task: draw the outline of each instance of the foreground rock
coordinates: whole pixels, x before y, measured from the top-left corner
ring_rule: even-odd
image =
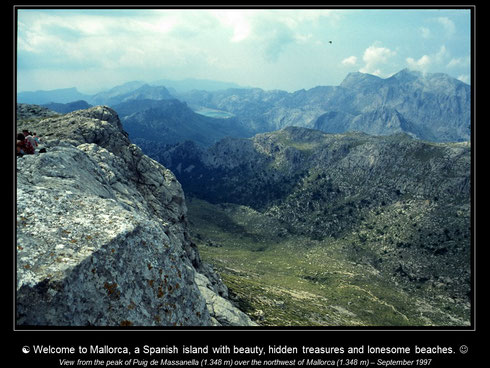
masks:
[[[201,262],[197,249],[188,236],[185,199],[181,186],[172,173],[161,165],[144,155],[138,147],[132,144],[123,130],[117,114],[109,108],[101,106],[43,120],[19,123],[18,129],[29,128],[43,137],[47,152],[39,155],[28,155],[17,159],[17,324],[51,326],[203,326],[229,324],[252,325],[253,321],[226,301],[227,289],[212,270]]]

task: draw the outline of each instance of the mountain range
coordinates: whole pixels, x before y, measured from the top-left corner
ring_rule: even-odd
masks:
[[[298,126],[318,129],[328,133],[339,133],[356,130],[378,135],[387,135],[399,132],[405,132],[417,138],[432,141],[461,141],[470,139],[471,116],[470,111],[471,96],[469,85],[443,74],[425,74],[405,69],[386,79],[358,72],[348,74],[340,86],[322,86],[290,93],[283,91],[265,91],[258,89],[231,89],[223,91],[211,92],[191,91],[180,96],[191,105],[201,105],[231,112],[240,118],[257,133],[276,130],[289,126]]]
[[[232,116],[235,120],[230,122],[216,121],[197,130],[199,135],[213,138],[198,142],[208,146],[225,136],[249,137],[255,134],[281,129],[288,126],[308,127],[330,133],[341,133],[351,131],[359,131],[376,135],[386,135],[403,132],[419,139],[437,142],[469,141],[471,133],[471,90],[469,85],[442,73],[423,73],[406,69],[386,78],[358,72],[348,74],[339,86],[320,86],[307,90],[300,90],[292,93],[278,90],[266,91],[256,88],[230,88],[218,90],[196,90],[170,91],[162,85],[149,85],[142,82],[130,82],[92,96],[83,96],[74,89],[52,91],[24,92],[18,94],[18,102],[45,104],[52,102],[65,103],[83,99],[90,104],[103,104],[114,108],[121,116],[125,129],[132,130],[131,139],[142,138],[130,125],[138,125],[138,117],[127,117],[134,113],[152,109],[152,115],[158,115],[164,129],[164,121],[169,113],[176,113],[176,109],[168,110],[168,104],[162,102],[162,106],[155,102],[145,109],[134,101],[144,100],[162,101],[174,99],[187,103],[179,105],[182,111],[189,108],[196,112],[205,111],[223,112],[224,117]],[[161,136],[156,139],[159,143],[175,143],[176,139],[180,141],[197,139],[191,135],[175,137],[171,134],[168,141]],[[213,129],[218,125],[222,125],[220,134],[215,135]],[[189,130],[195,131],[196,126],[190,123]],[[118,106],[123,103],[132,101],[132,105]],[[215,114],[207,117],[217,118]]]

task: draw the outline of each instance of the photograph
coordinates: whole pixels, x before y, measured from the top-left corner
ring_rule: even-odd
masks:
[[[474,358],[476,347],[468,338],[476,333],[476,196],[475,187],[476,109],[475,6],[168,6],[15,6],[11,9],[13,20],[13,127],[16,143],[13,160],[13,304],[11,333],[16,336],[15,353],[31,364],[38,359],[52,359],[55,365],[146,365],[294,365],[379,366],[440,364]],[[422,331],[423,339],[405,341]]]

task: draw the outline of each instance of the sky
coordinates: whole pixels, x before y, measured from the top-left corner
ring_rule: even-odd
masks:
[[[363,72],[386,78],[405,68],[431,73],[438,72],[446,73],[466,83],[470,83],[471,67],[471,14],[469,9],[380,9],[376,8],[358,9],[351,8],[309,9],[228,9],[224,8],[192,9],[98,9],[78,8],[60,9],[19,9],[17,11],[17,92],[76,87],[82,93],[93,93],[135,80],[150,82],[162,79],[178,80],[192,78],[233,82],[243,86],[292,91],[312,88],[319,85],[339,85],[349,72]]]

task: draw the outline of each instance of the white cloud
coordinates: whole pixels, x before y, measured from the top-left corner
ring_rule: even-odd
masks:
[[[236,10],[224,9],[210,11],[209,13],[217,18],[221,23],[224,26],[232,29],[232,33],[231,42],[240,42],[246,39],[251,35],[252,29],[251,19],[250,17],[254,14],[253,10],[240,11]]]
[[[458,58],[452,58],[447,65],[448,68],[467,67],[468,66],[470,62],[470,58],[468,57],[460,57]]]
[[[207,11],[210,15],[218,19],[222,27],[229,29],[231,34],[230,41],[234,43],[253,44],[252,48],[267,61],[276,62],[284,51],[291,45],[295,44],[306,45],[314,45],[318,46],[322,44],[322,40],[316,30],[329,22],[338,22],[339,14],[332,10],[294,10],[280,9],[268,10],[246,9],[221,9]]]
[[[410,69],[420,70],[426,72],[431,64],[432,63],[431,58],[427,55],[423,55],[422,57],[417,60],[414,59],[410,57],[407,58],[406,61]]]
[[[342,64],[344,65],[351,66],[356,64],[357,62],[357,57],[355,56],[351,56],[347,58],[346,57],[343,61],[342,59]]]
[[[72,68],[76,66],[80,68],[97,67],[109,69],[138,68],[146,69],[151,68],[157,69],[173,66],[182,67],[193,62],[199,65],[218,49],[218,44],[222,49],[223,43],[215,37],[211,37],[219,24],[217,19],[204,12],[186,12],[178,13],[173,11],[144,13],[134,13],[129,10],[114,17],[112,12],[91,14],[64,12],[25,12],[20,14],[18,43],[19,51],[19,58],[26,66],[38,68],[42,66]],[[235,40],[244,37],[243,30],[237,30]]]
[[[365,61],[365,66],[359,70],[364,73],[367,73],[382,76],[385,74],[380,70],[380,66],[387,63],[389,59],[396,55],[396,52],[391,50],[388,48],[380,46],[376,43],[369,47],[364,51],[363,58],[364,63]]]
[[[409,68],[412,69],[419,70],[423,72],[428,72],[430,68],[432,68],[435,66],[441,66],[449,55],[449,53],[443,44],[436,53],[428,55],[426,54],[422,56],[418,59],[414,59],[413,57],[407,57],[406,62]]]
[[[444,59],[449,56],[449,53],[445,45],[442,45],[439,50],[434,56],[434,58],[437,63],[443,63]]]
[[[35,73],[23,74],[35,69],[39,75],[54,75],[57,71],[73,83],[79,75],[81,83],[102,83],[110,78],[149,80],[170,77],[174,78],[189,77],[233,80],[239,83],[263,87],[297,89],[315,85],[340,83],[342,73],[351,68],[384,77],[407,66],[434,71],[450,70],[454,75],[468,75],[471,60],[463,58],[468,52],[460,53],[445,36],[457,32],[465,35],[469,27],[459,27],[448,13],[409,18],[414,34],[398,34],[404,27],[387,30],[377,18],[377,12],[354,11],[342,9],[207,9],[88,9],[84,10],[72,9],[20,9],[18,15],[17,69],[26,86]],[[424,39],[445,39],[448,48],[436,46],[433,51],[425,49],[432,44]],[[56,86],[40,86],[41,81],[47,83],[56,78],[38,77],[39,83],[35,88],[50,89]],[[394,12],[393,16],[404,20],[405,12]],[[395,45],[392,40],[405,38],[410,41]],[[98,73],[96,78],[89,78],[90,72]],[[362,22],[358,22],[360,15],[365,16]]]
[[[334,10],[242,9],[174,9],[139,11],[125,9],[120,11],[103,10],[71,11],[67,10],[53,11],[42,10],[20,11],[18,22],[18,60],[19,70],[69,70],[73,73],[82,70],[104,70],[108,73],[124,73],[128,78],[143,79],[143,75],[172,75],[175,79],[182,75],[222,79],[225,72],[233,76],[242,75],[244,70],[250,71],[264,68],[264,59],[272,67],[280,62],[287,66],[289,61],[280,57],[288,51],[323,49],[326,35],[322,31],[341,19],[341,14]]]
[[[446,33],[446,36],[451,36],[455,33],[456,29],[455,25],[453,21],[446,17],[439,17],[435,19],[438,23],[442,25]]]

